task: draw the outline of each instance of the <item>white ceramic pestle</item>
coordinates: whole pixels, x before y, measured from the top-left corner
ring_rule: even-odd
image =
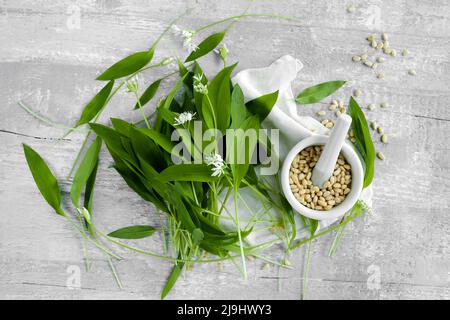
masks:
[[[346,136],[350,127],[352,120],[350,116],[346,114],[344,114],[339,117],[321,154],[319,159],[316,164],[313,170],[311,179],[314,185],[321,187],[326,183],[333,173],[338,157],[346,138]]]

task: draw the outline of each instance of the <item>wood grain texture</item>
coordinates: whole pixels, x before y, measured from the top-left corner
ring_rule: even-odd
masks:
[[[377,148],[386,154],[386,162],[377,162],[373,213],[354,222],[346,230],[341,247],[334,258],[326,256],[332,237],[327,236],[314,243],[308,294],[308,299],[450,299],[450,149],[448,141],[450,134],[450,36],[450,4],[446,1],[357,1],[358,9],[353,15],[346,12],[349,1],[266,0],[253,2],[250,12],[295,16],[297,21],[256,18],[241,20],[226,38],[231,61],[240,60],[238,69],[265,66],[283,54],[292,54],[306,65],[294,83],[295,91],[318,82],[335,79],[349,79],[349,85],[335,97],[348,97],[354,87],[362,89],[361,104],[389,102],[391,107],[367,113],[368,118],[382,124],[390,139],[388,146],[381,146],[378,135],[374,135]],[[147,48],[173,18],[191,7],[191,12],[179,21],[180,26],[194,28],[243,11],[249,2],[241,0],[218,1],[104,0],[57,1],[3,0],[0,5],[0,142],[0,299],[157,299],[172,264],[153,258],[148,258],[117,250],[126,259],[115,265],[125,286],[122,291],[117,288],[103,255],[97,250],[90,248],[93,266],[89,273],[84,271],[81,239],[66,222],[56,216],[39,195],[24,160],[20,143],[30,144],[46,158],[59,178],[65,178],[84,135],[77,132],[64,141],[55,141],[65,132],[37,121],[16,105],[18,100],[23,100],[36,111],[66,125],[74,124],[83,106],[101,86],[94,78],[111,63],[132,52]],[[249,282],[244,283],[232,264],[224,263],[220,269],[216,263],[196,266],[179,281],[169,297],[173,299],[300,299],[305,248],[294,251],[292,258],[293,270],[262,269],[262,261],[249,262]],[[152,206],[139,199],[110,167],[109,157],[103,152],[95,198],[95,217],[97,224],[107,231],[135,223],[161,223]],[[384,81],[377,80],[372,70],[351,62],[351,55],[367,52],[374,55],[364,39],[369,33],[389,32],[391,46],[398,49],[409,48],[410,56],[392,58],[378,67],[387,75]],[[112,115],[138,120],[139,114],[131,111],[134,100],[123,92],[116,97],[101,119],[104,123]],[[156,60],[183,52],[178,39],[168,36],[156,52]],[[81,268],[81,290],[70,290],[66,285],[68,268],[71,264]],[[69,29],[67,23],[74,6],[81,11],[80,29]],[[374,289],[367,285],[373,265],[381,271],[381,285]],[[141,247],[159,250],[162,240],[157,237],[136,243]],[[328,106],[324,103],[301,108],[299,112],[311,115]],[[143,76],[148,83],[168,70],[156,70]],[[210,73],[218,63],[212,59],[204,59],[205,69]],[[282,249],[276,248],[269,253],[275,260],[281,257]],[[417,77],[406,75],[409,68],[417,69]],[[62,188],[67,193],[70,187],[63,183]],[[162,86],[169,88],[170,80]]]

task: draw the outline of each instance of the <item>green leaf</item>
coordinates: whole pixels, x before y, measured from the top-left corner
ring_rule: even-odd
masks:
[[[71,189],[71,199],[73,204],[76,208],[80,208],[79,200],[83,189],[86,185],[94,169],[96,168],[98,161],[99,152],[101,148],[102,140],[98,137],[92,144],[87,151],[76,172],[74,178]]]
[[[60,215],[65,216],[65,214],[61,207],[61,193],[58,184],[57,180],[50,170],[45,162],[37,152],[27,145],[23,144],[24,153],[29,167],[35,182],[40,192],[49,205]]]
[[[180,262],[177,262],[174,266],[165,285],[161,294],[161,299],[164,299],[171,290],[175,284],[181,273],[184,266],[184,263]]]
[[[110,81],[107,85],[102,88],[97,94],[85,107],[78,122],[77,121],[76,127],[87,123],[93,119],[100,112],[104,106],[111,92],[114,85],[114,81]]]
[[[344,85],[346,81],[339,80],[335,81],[325,82],[305,89],[297,96],[296,101],[301,104],[309,104],[318,102],[332,94]]]
[[[90,123],[91,128],[97,135],[101,137],[107,146],[110,152],[115,154],[126,160],[130,161],[134,160],[130,156],[127,151],[122,144],[122,135],[111,128],[103,125],[94,123]]]
[[[356,101],[352,96],[349,103],[349,113],[352,118],[352,127],[355,133],[356,142],[355,143],[358,150],[365,164],[364,188],[370,185],[373,179],[374,175],[374,165],[376,154],[373,142],[370,133],[365,115]]]
[[[316,231],[318,227],[318,222],[319,224],[318,220],[312,219],[311,218],[309,219],[310,225],[310,232],[311,236],[314,236]]]
[[[176,94],[180,88],[187,74],[186,74],[178,80],[167,96],[164,101],[164,104],[157,109],[161,110],[163,109],[165,110],[169,110],[173,100]],[[155,122],[154,126],[154,130],[158,131],[158,133],[161,129],[162,123],[162,118],[159,111],[158,112]]]
[[[226,31],[221,31],[223,32],[216,33],[211,35],[205,39],[198,45],[198,49],[195,51],[191,52],[189,56],[186,58],[185,62],[189,62],[197,59],[207,54],[216,48],[220,43],[223,39],[226,33]]]
[[[235,130],[235,136],[231,139],[227,141],[227,145],[228,159],[230,163],[233,176],[234,185],[236,189],[240,186],[242,180],[246,175],[250,166],[251,159],[257,144],[258,138],[251,136],[251,132],[255,131],[257,136],[260,123],[257,114],[248,118],[243,122],[238,130]],[[244,135],[242,136],[238,135],[240,131]],[[248,132],[249,138],[245,138]],[[246,159],[240,159],[243,155]],[[239,160],[245,160],[243,161],[237,161]]]
[[[139,100],[142,107],[144,107],[155,95],[163,79],[159,79],[154,82],[146,89],[140,98],[140,100]],[[133,110],[139,109],[139,105],[137,102]]]
[[[152,129],[144,128],[137,129],[144,134],[149,137],[157,144],[170,154],[172,151],[175,145],[171,140],[164,135]]]
[[[135,226],[131,226],[122,228],[108,234],[109,237],[117,238],[122,239],[140,239],[148,237],[154,234],[157,229],[151,226],[141,225],[137,225]]]
[[[113,65],[100,75],[97,80],[105,81],[117,79],[130,75],[138,71],[142,68],[146,66],[152,59],[154,54],[154,50],[152,49],[149,51],[144,51],[135,53],[121,60]]]
[[[276,102],[277,101],[279,92],[275,90],[275,92],[264,95],[248,102],[247,102],[246,106],[249,111],[253,114],[258,116],[261,122],[268,116]]]
[[[233,71],[237,64],[235,64],[224,68],[213,78],[208,86],[208,95],[212,104],[212,109],[214,113],[217,122],[215,127],[224,133],[229,126],[230,121],[231,105],[230,81],[231,75]],[[202,112],[206,111],[203,107]],[[203,104],[205,104],[205,100],[203,100]]]
[[[204,234],[200,228],[197,228],[192,231],[192,240],[194,244],[199,244],[204,238]]]
[[[174,165],[167,168],[160,173],[159,179],[164,182],[175,181],[191,181],[208,182],[215,181],[219,178],[211,176],[212,172],[211,167],[204,164],[180,164],[178,165]]]
[[[231,119],[232,123],[231,126],[234,130],[235,129],[239,128],[243,121],[247,118],[248,114],[247,110],[245,106],[244,97],[244,95],[239,85],[237,84],[233,87],[233,91],[231,97]]]

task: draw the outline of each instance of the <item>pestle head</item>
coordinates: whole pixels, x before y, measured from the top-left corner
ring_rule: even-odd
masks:
[[[312,181],[314,185],[322,187],[330,178],[333,173],[338,157],[340,153],[345,140],[353,118],[346,114],[342,114],[338,119],[326,143],[318,161],[315,166],[312,173]]]

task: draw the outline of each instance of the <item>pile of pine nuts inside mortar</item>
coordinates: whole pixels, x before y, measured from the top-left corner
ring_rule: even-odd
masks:
[[[294,159],[291,165],[289,175],[290,188],[295,198],[302,204],[310,209],[322,211],[329,210],[335,206],[343,202],[350,192],[352,178],[351,167],[340,153],[333,174],[330,179],[326,182],[322,188],[313,184],[311,180],[312,172],[318,160],[323,149],[323,146],[311,146],[301,151]]]

